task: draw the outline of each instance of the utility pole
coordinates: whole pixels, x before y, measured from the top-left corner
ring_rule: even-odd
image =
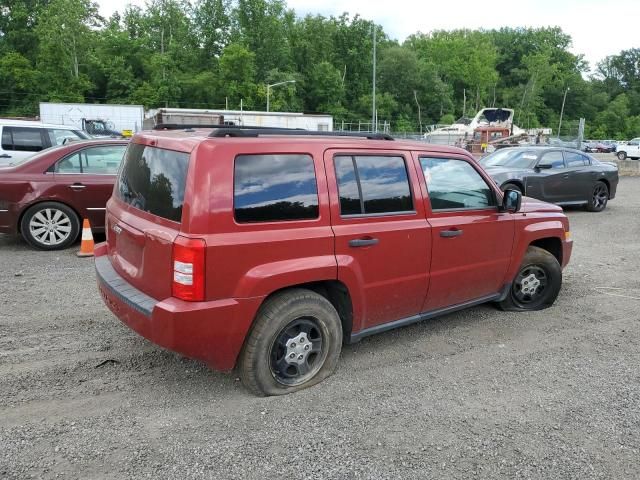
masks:
[[[418,117],[419,123],[420,133],[422,136],[422,128],[421,113],[421,109],[420,105],[418,101],[417,92],[418,91],[414,90],[414,95],[415,101],[417,105],[418,109]]]
[[[373,29],[373,71],[372,75],[373,77],[372,81],[373,85],[372,100],[372,131],[375,133],[377,129],[376,120],[376,26],[374,22]]]
[[[563,116],[564,109],[567,95],[570,89],[568,86],[565,91],[562,104],[560,117],[559,122],[558,133],[557,137],[560,138],[560,134]]]
[[[464,88],[463,91],[463,112],[462,117],[465,117],[466,115],[466,88]]]

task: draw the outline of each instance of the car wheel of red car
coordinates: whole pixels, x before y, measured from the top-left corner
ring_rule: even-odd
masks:
[[[36,248],[44,250],[56,250],[65,248],[72,244],[76,239],[80,230],[80,225],[78,216],[71,208],[63,204],[55,202],[43,202],[30,207],[25,213],[22,218],[20,226],[20,230],[23,237],[29,244]]]
[[[508,296],[498,305],[505,310],[539,310],[547,308],[553,304],[559,293],[562,282],[562,270],[558,260],[549,252],[539,247],[529,246],[520,268],[512,284]]]
[[[246,342],[240,359],[239,370],[242,381],[248,389],[259,395],[282,395],[303,389],[318,383],[333,373],[337,365],[342,345],[342,327],[338,313],[328,300],[315,292],[303,289],[292,289],[276,295],[268,300],[261,308]]]

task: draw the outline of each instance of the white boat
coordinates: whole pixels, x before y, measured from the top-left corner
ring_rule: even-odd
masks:
[[[475,129],[481,126],[504,126],[511,129],[511,135],[519,135],[525,131],[513,124],[514,110],[505,108],[483,108],[472,118],[463,117],[459,119],[451,125],[439,128],[424,134],[425,140],[430,143],[444,145],[454,145],[458,144],[464,140],[472,140]]]

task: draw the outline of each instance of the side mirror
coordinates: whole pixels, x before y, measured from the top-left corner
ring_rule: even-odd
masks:
[[[521,208],[522,198],[522,193],[516,190],[508,189],[504,192],[502,206],[502,210],[510,213],[514,213],[518,212]]]

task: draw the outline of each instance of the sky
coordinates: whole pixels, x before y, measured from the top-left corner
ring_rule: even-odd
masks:
[[[475,29],[480,28],[559,26],[573,38],[572,52],[578,54],[583,54],[592,67],[606,56],[616,54],[625,49],[640,48],[640,0],[519,0],[512,2],[496,2],[497,9],[492,11],[490,2],[477,0],[429,1],[396,0],[392,1],[368,0],[288,0],[287,4],[300,16],[308,14],[339,15],[346,11],[353,15],[357,13],[362,17],[382,25],[389,36],[402,42],[407,36],[419,31],[427,33],[433,30],[447,30],[463,28]],[[107,2],[99,2],[102,16],[108,16],[116,10],[122,11],[128,3],[144,6],[144,0],[111,0]]]

